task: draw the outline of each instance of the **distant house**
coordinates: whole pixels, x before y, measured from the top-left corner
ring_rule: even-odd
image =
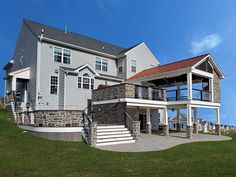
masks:
[[[186,130],[187,122],[187,115],[183,113],[180,113],[180,125],[181,131],[185,131]],[[177,114],[169,118],[169,128],[172,130],[176,130],[177,128]]]
[[[209,132],[208,127],[208,122],[202,119],[200,119],[199,122],[199,128],[200,126],[199,131],[205,133]]]

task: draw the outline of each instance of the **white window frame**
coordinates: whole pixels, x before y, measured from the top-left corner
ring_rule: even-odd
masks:
[[[49,93],[52,95],[58,95],[59,87],[58,89],[59,85],[59,76],[55,75],[50,75],[49,80]],[[51,93],[51,85],[52,87],[51,81],[51,77],[57,77],[57,83],[56,88],[57,86],[57,93]],[[56,85],[54,84],[53,84],[54,86]]]
[[[95,60],[95,69],[99,71],[108,72],[108,70],[109,60],[101,57],[97,57],[96,55]],[[97,60],[100,60],[100,64],[101,63],[99,68],[97,68]],[[105,66],[104,64],[106,63],[106,69],[105,71],[103,68],[103,66]]]
[[[80,87],[79,86],[79,79],[77,81],[77,86],[79,89],[92,90],[94,89],[94,85],[95,79],[94,78],[89,76],[90,77],[86,76],[83,75],[88,73],[85,73],[81,76],[77,76],[79,77],[77,78],[81,78]],[[89,79],[89,83],[87,84],[89,84],[89,88],[88,89],[83,87],[84,82],[84,78]],[[92,87],[93,84],[93,89]]]
[[[55,46],[53,48],[53,61],[57,63],[62,63],[63,64],[70,65],[71,64],[72,54],[71,50],[69,49]],[[55,48],[61,49],[62,53],[61,58],[61,62],[55,61]],[[70,59],[69,57],[70,62],[68,63],[64,63],[64,51],[66,50],[70,52]]]
[[[137,71],[137,64],[136,60],[131,60],[131,72],[136,73]],[[135,67],[135,71],[133,71],[133,67]],[[135,65],[132,64],[136,63],[135,64]]]

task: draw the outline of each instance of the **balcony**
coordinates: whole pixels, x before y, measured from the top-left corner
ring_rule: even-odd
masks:
[[[92,91],[92,97],[93,101],[102,101],[115,99],[126,98],[133,98],[147,100],[168,101],[187,101],[188,99],[188,89],[186,88],[175,90],[171,90],[161,89],[150,87],[143,86],[130,84],[120,84],[118,85],[114,85],[106,88],[98,89]],[[212,100],[212,94],[211,92],[198,89],[192,89],[192,100],[206,101],[211,102]]]
[[[188,100],[188,89],[186,88],[182,89],[176,90],[170,90],[166,91],[167,95],[167,101],[184,101]],[[211,92],[198,89],[192,89],[192,100],[205,101],[211,102],[212,100],[212,94]]]

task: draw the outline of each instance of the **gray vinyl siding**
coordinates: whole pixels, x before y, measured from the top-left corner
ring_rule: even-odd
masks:
[[[126,54],[126,77],[128,78],[132,76],[145,69],[152,68],[150,67],[157,66],[159,63],[155,57],[152,54],[144,43],[142,43],[142,44],[132,49],[128,52]],[[135,60],[136,62],[136,72],[132,72],[131,69],[131,64],[132,60]]]
[[[30,67],[30,79],[28,83],[28,88],[27,88],[29,96],[29,100],[30,98],[32,102],[35,106],[36,92],[36,78],[37,58],[37,37],[31,32],[27,26],[23,23],[21,27],[20,33],[18,38],[13,56],[14,63],[12,67],[10,68],[12,72],[13,71],[18,70],[23,68]],[[23,57],[22,67],[21,65],[20,67],[20,60],[22,55]],[[9,72],[11,71],[6,71]]]
[[[58,87],[59,91],[59,109],[62,110],[64,109],[64,93],[65,79],[65,72],[64,70],[60,68],[59,71],[59,89]]]
[[[62,109],[63,106],[58,106],[63,104],[63,98],[65,103],[64,108],[67,109],[84,109],[87,105],[87,99],[91,98],[91,90],[78,90],[77,81],[78,83],[78,76],[74,76],[70,75],[66,76],[64,81],[66,86],[65,90],[62,89],[63,85],[63,75],[59,73],[59,67],[61,66],[65,67],[76,68],[85,64],[90,64],[91,67],[95,68],[95,55],[90,54],[75,50],[71,50],[71,64],[66,64],[55,62],[54,61],[53,49],[54,45],[43,42],[41,48],[40,74],[40,83],[39,90],[42,96],[42,100],[40,102],[39,109]],[[108,61],[108,72],[97,71],[97,72],[113,76],[117,76],[116,61],[112,59],[106,58]],[[58,94],[56,95],[50,94],[50,76],[58,76],[59,81],[58,88]],[[64,93],[64,98],[61,97],[63,91]],[[96,87],[96,80],[95,78],[95,89]],[[82,70],[79,74],[83,74]],[[112,81],[107,83],[112,84]],[[58,70],[58,73],[54,72]],[[93,73],[90,74],[93,75]]]

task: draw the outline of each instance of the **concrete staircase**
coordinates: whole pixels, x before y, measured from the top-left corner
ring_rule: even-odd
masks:
[[[135,143],[135,141],[132,136],[129,130],[123,125],[113,125],[111,126],[97,126],[97,135],[96,146],[104,146],[109,145],[122,144],[131,143]]]
[[[10,102],[11,110],[15,120],[17,120],[17,114],[15,108],[15,103],[14,102]]]

